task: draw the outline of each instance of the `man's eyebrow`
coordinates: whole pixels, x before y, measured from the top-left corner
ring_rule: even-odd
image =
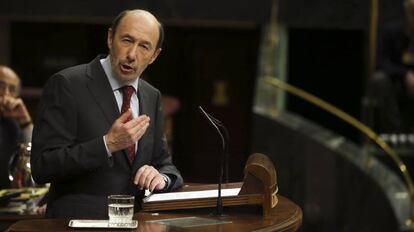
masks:
[[[149,41],[143,41],[142,43],[147,45],[152,46],[152,43]]]
[[[123,35],[122,34],[121,38],[128,38],[134,41],[138,40],[133,36],[127,33]],[[140,43],[147,45],[151,47],[153,47],[153,44],[150,42],[152,41],[144,40]]]
[[[120,37],[124,38],[126,37],[129,38],[135,40],[135,39],[132,35],[128,34],[125,34]]]
[[[7,82],[3,80],[0,80],[0,84],[2,84],[10,86],[16,86],[14,84],[10,84]]]

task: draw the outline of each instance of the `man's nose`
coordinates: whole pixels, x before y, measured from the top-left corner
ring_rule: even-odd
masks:
[[[127,56],[128,61],[130,62],[135,61],[137,54],[138,51],[137,46],[131,46],[128,51]]]
[[[11,96],[12,94],[9,87],[6,87],[5,90],[5,95],[7,96]]]

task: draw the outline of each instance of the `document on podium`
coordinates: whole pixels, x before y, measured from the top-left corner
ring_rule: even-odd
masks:
[[[144,198],[143,197],[143,201],[144,203],[151,202],[169,201],[180,200],[195,199],[210,198],[214,198],[218,197],[218,190],[216,189],[214,190],[193,191],[181,192],[159,193],[155,193],[151,194]],[[240,191],[241,188],[232,188],[228,189],[222,189],[221,192],[221,196],[224,197],[237,196]]]

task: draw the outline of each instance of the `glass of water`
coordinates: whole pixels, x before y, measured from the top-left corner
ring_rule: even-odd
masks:
[[[117,227],[121,227],[129,224],[133,222],[132,221],[134,210],[134,196],[128,195],[111,195],[109,196],[108,197],[108,210],[109,222],[109,226]]]

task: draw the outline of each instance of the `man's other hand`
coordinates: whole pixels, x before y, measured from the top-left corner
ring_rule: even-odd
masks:
[[[155,190],[161,190],[165,188],[166,184],[166,183],[163,176],[158,172],[158,170],[151,166],[145,165],[144,164],[137,172],[134,179],[134,184],[138,186],[141,190],[143,189],[147,189],[152,192]]]

